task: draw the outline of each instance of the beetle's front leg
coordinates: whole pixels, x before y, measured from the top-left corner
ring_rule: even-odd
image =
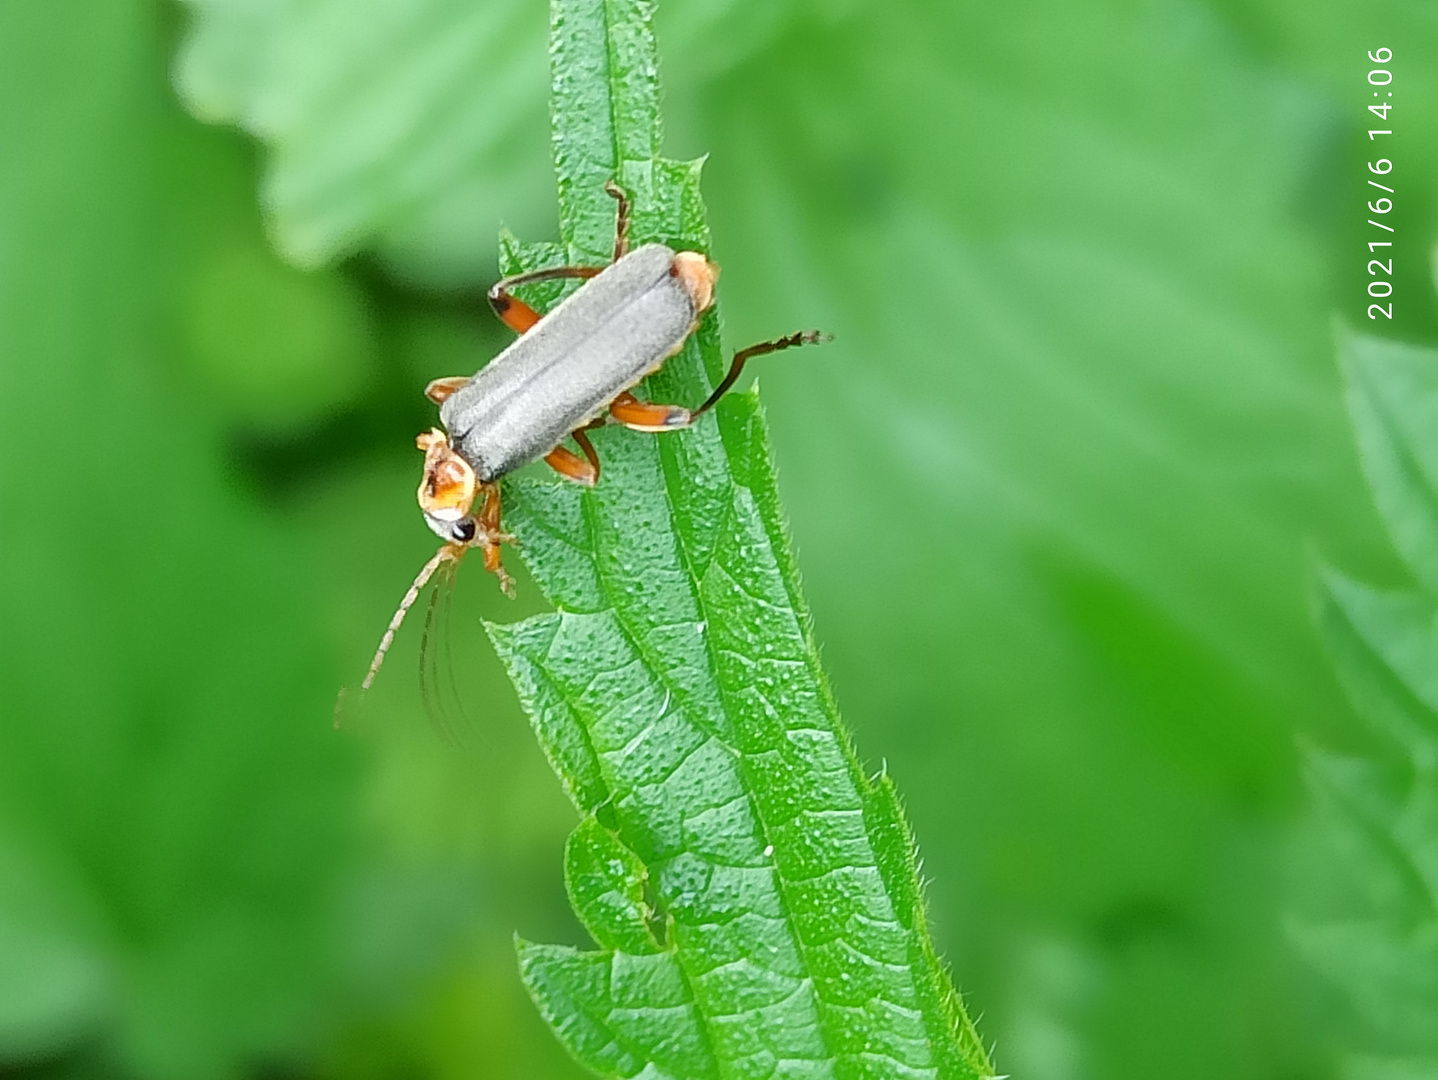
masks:
[[[512,598],[516,595],[513,579],[503,567],[501,557],[501,542],[513,542],[514,537],[501,531],[501,503],[499,486],[494,483],[483,484],[484,499],[477,520],[479,528],[471,546],[482,547],[484,568],[497,576],[502,590]]]

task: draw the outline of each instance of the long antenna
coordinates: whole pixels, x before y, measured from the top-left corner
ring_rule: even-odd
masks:
[[[378,672],[400,626],[409,610],[430,578],[443,562],[452,559],[458,560],[465,548],[447,544],[439,549],[431,559],[426,562],[407,592],[385,631],[367,674],[361,685],[361,693],[368,691]]]

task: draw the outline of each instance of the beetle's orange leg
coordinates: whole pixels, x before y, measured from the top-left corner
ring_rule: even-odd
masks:
[[[640,402],[627,392],[623,392],[610,405],[610,415],[619,423],[633,430],[645,432],[663,432],[688,426],[693,418],[689,410],[681,406]]]
[[[613,256],[615,263],[629,251],[628,235],[630,222],[631,203],[627,193],[611,179],[605,181],[604,188],[605,192],[617,200],[616,235]]]
[[[588,279],[598,274],[602,268],[586,267],[555,267],[513,275],[498,282],[488,291],[488,299],[495,313],[517,333],[523,334],[533,327],[542,317],[534,308],[512,295],[511,290],[522,285],[560,278]],[[617,261],[629,251],[628,237],[631,211],[631,202],[626,192],[612,180],[606,180],[603,190],[617,200],[616,233],[613,261]]]
[[[438,378],[430,382],[426,387],[424,392],[426,397],[437,405],[442,403],[453,393],[470,380],[465,376]]]
[[[586,486],[593,486],[598,480],[600,472],[599,459],[586,430],[604,426],[604,418],[599,418],[572,432],[571,436],[580,447],[584,455],[583,460],[563,446],[558,446],[545,457],[545,461],[563,476]]]
[[[496,546],[502,541],[513,541],[514,537],[501,531],[501,513],[500,488],[495,482],[480,484],[484,497],[477,520],[484,533],[483,543]]]
[[[598,481],[600,470],[600,463],[596,452],[584,428],[573,431],[572,436],[583,452],[586,460],[593,470],[594,483]],[[603,419],[591,422],[587,427],[597,427],[603,425]]]
[[[556,447],[547,454],[544,459],[549,466],[566,478],[586,486],[592,486],[597,482],[599,471],[597,458],[592,457],[593,451],[592,446],[586,446],[588,439],[580,432],[575,432],[576,442],[581,440],[581,448],[586,450],[586,457],[580,457],[562,445]]]
[[[548,268],[506,277],[491,287],[487,294],[489,302],[498,317],[518,333],[524,333],[539,321],[542,316],[539,312],[510,293],[511,289],[522,285],[562,278],[572,278],[587,279],[596,276],[603,268],[574,266]]]
[[[502,532],[500,492],[497,484],[484,484],[484,500],[478,517],[479,530],[471,545],[482,547],[485,570],[495,574],[503,591],[512,598],[516,595],[513,580],[501,565],[501,541],[512,541],[513,537]]]

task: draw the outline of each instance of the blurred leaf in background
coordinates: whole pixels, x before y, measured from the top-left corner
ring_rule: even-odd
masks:
[[[396,1015],[479,949],[501,950],[512,968],[508,935],[492,946],[468,933],[496,894],[484,872],[524,879],[474,859],[463,819],[432,829],[424,804],[438,768],[396,784],[395,798],[424,826],[425,844],[412,843],[391,817],[370,746],[332,731],[338,611],[325,615],[326,568],[358,525],[308,495],[291,497],[235,448],[298,438],[360,408],[380,361],[412,350],[472,354],[473,338],[441,311],[383,314],[357,276],[293,271],[265,249],[253,201],[253,165],[242,144],[182,117],[166,82],[171,19],[152,3],[96,5],[82,15],[54,5],[6,5],[0,12],[0,126],[7,146],[0,187],[0,607],[5,612],[0,688],[0,1069],[54,1061],[62,1074],[191,1078],[256,1073],[322,1057],[359,1015]],[[404,551],[374,581],[376,601],[389,604]],[[491,984],[469,974],[462,987],[483,1006]],[[526,823],[542,819],[516,800],[506,811]]]
[[[762,373],[783,495],[837,695],[872,763],[885,756],[923,842],[937,932],[1009,1070],[1029,1078],[1327,1076],[1324,1003],[1287,961],[1279,921],[1286,830],[1300,803],[1295,731],[1337,744],[1360,739],[1308,621],[1305,540],[1368,581],[1398,576],[1357,471],[1331,355],[1330,313],[1362,320],[1366,51],[1394,48],[1397,207],[1400,334],[1417,342],[1438,337],[1422,256],[1438,204],[1438,27],[1426,3],[1154,0],[1014,5],[666,0],[657,17],[673,156],[710,155],[705,180],[731,348],[804,322],[837,333],[823,355],[776,358]],[[0,993],[0,1053],[98,1074],[97,1053],[142,1076],[255,1071],[276,1058],[327,1076],[577,1076],[518,990],[508,936],[581,942],[565,908],[557,857],[570,817],[477,625],[530,613],[462,576],[455,609],[457,673],[484,739],[477,753],[447,754],[426,728],[413,678],[414,636],[401,640],[356,741],[327,731],[334,687],[357,676],[406,581],[431,547],[412,505],[424,379],[473,369],[505,341],[480,309],[499,221],[535,237],[554,233],[544,120],[544,5],[379,1],[57,5],[24,0],[0,7],[0,487],[0,946],[40,974]],[[180,118],[165,75],[197,114],[242,125],[258,142]],[[854,539],[856,515],[880,518],[880,557]],[[270,238],[303,272],[266,253],[255,194]]]
[[[314,266],[368,247],[385,254],[393,270],[423,282],[478,281],[494,274],[496,225],[502,220],[521,233],[555,228],[548,154],[547,83],[542,62],[548,4],[538,0],[367,0],[362,4],[335,2],[185,0],[194,11],[191,31],[175,66],[176,87],[194,114],[207,121],[235,123],[262,140],[270,150],[262,194],[278,249],[299,265]],[[680,62],[670,65],[683,83],[724,69],[770,44],[782,28],[809,12],[799,0],[715,0],[709,3],[679,4],[665,39]]]
[[[1290,931],[1300,951],[1350,1005],[1348,1021],[1332,1038],[1344,1055],[1344,1075],[1356,1079],[1438,1077],[1438,638],[1438,607],[1433,600],[1438,571],[1438,351],[1344,333],[1339,344],[1350,408],[1366,476],[1397,549],[1419,581],[1417,590],[1375,590],[1329,568],[1319,572],[1318,620],[1346,691],[1369,727],[1370,744],[1365,753],[1309,749],[1306,762],[1316,810],[1310,827],[1307,895]]]
[[[354,829],[359,757],[302,714],[322,711],[327,672],[309,552],[293,527],[261,515],[234,491],[215,448],[222,432],[178,370],[176,302],[197,259],[197,235],[167,236],[183,213],[216,214],[211,160],[165,102],[153,11],[113,4],[84,20],[8,5],[0,17],[4,56],[3,284],[0,288],[0,416],[6,466],[0,475],[1,591],[7,637],[0,653],[0,937],[1,1057],[13,1061],[83,1046],[144,1076],[216,1076],[238,1060],[294,1044],[309,1020],[325,1020],[339,959],[329,944],[336,909],[357,868]]]

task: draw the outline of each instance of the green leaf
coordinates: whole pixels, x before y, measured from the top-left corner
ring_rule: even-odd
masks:
[[[982,1077],[994,1072],[935,952],[926,927],[913,843],[890,783],[867,779],[840,722],[818,658],[775,490],[774,474],[757,397],[733,394],[690,430],[655,438],[609,427],[594,433],[604,475],[593,490],[535,478],[506,483],[506,519],[532,572],[558,612],[490,630],[551,761],[585,819],[569,843],[565,876],[577,911],[604,953],[521,944],[521,971],[543,1014],[576,1057],[601,1075],[723,1076]],[[562,239],[572,260],[601,263],[613,245],[614,207],[602,184],[615,177],[635,196],[633,239],[708,251],[697,164],[659,159],[653,5],[642,0],[557,0],[553,6],[554,142]],[[652,399],[698,403],[724,371],[717,313],[709,313],[685,349],[645,386]],[[548,264],[555,252],[506,242],[506,273]],[[663,946],[648,928],[661,921]]]
[[[1343,1074],[1345,1080],[1435,1080],[1438,1076],[1438,1067],[1433,1062],[1418,1059],[1360,1057],[1349,1059]]]
[[[1353,581],[1337,571],[1326,568],[1321,571],[1317,616],[1347,692],[1366,718],[1414,755],[1422,754],[1437,731],[1435,712],[1438,708],[1438,629],[1431,600],[1418,593],[1382,593]]]
[[[1339,988],[1352,1004],[1356,1030],[1350,1035],[1351,1049],[1384,1055],[1423,1053],[1438,1068],[1438,829],[1438,716],[1424,700],[1427,679],[1410,663],[1415,645],[1430,646],[1438,610],[1430,598],[1415,594],[1388,595],[1369,590],[1329,570],[1320,591],[1321,624],[1344,685],[1356,707],[1382,742],[1382,752],[1371,759],[1344,757],[1317,750],[1307,752],[1308,775],[1324,853],[1321,886],[1330,896],[1331,910],[1296,921],[1290,935],[1300,953]]]
[[[1340,358],[1348,383],[1348,398],[1365,472],[1395,545],[1427,589],[1438,592],[1438,351],[1360,335],[1343,335],[1340,344]]]
[[[636,956],[617,951],[610,953],[584,953],[568,947],[536,945],[519,941],[520,972],[539,1005],[542,1014],[577,1058],[604,1076],[630,1077],[641,1074],[654,1080],[708,1080],[720,1076],[680,963],[672,953]]]
[[[1317,617],[1346,692],[1378,740],[1379,751],[1363,759],[1309,750],[1308,770],[1325,857],[1320,885],[1330,898],[1329,911],[1297,921],[1290,929],[1296,948],[1349,1000],[1354,1020],[1347,1038],[1351,1076],[1420,1076],[1438,1073],[1438,607],[1431,592],[1438,581],[1438,510],[1434,482],[1438,475],[1438,442],[1431,433],[1438,407],[1438,352],[1352,335],[1339,342],[1350,406],[1367,477],[1394,542],[1424,586],[1423,591],[1395,593],[1374,591],[1329,568],[1319,572]]]
[[[89,1034],[101,1029],[113,1009],[117,975],[103,932],[97,931],[92,898],[77,902],[86,892],[73,868],[56,866],[57,858],[44,859],[0,833],[0,962],[0,1060],[39,1058],[76,1040],[77,1034]]]
[[[604,947],[637,955],[656,953],[660,950],[649,925],[650,912],[644,896],[647,875],[642,861],[624,845],[618,835],[591,817],[571,834],[565,850],[565,878],[573,908],[596,942]]]
[[[535,154],[526,153],[525,133],[543,131],[543,83],[529,60],[543,33],[542,12],[522,0],[477,5],[459,0],[422,0],[415,2],[312,3],[284,0],[238,5],[217,0],[190,0],[194,15],[176,66],[175,83],[192,112],[206,121],[236,123],[268,144],[269,155],[262,196],[276,244],[290,260],[311,267],[377,242],[384,253],[410,267],[425,266],[431,277],[474,275],[468,251],[487,251],[494,220],[483,211],[499,204],[499,192],[538,185],[541,175]]]
[[[190,110],[203,121],[236,123],[263,141],[269,150],[262,196],[275,242],[287,259],[311,267],[372,247],[406,275],[436,281],[478,281],[488,272],[493,208],[502,204],[525,225],[547,220],[543,197],[544,81],[532,60],[544,32],[542,5],[521,0],[494,0],[480,5],[463,0],[327,0],[266,0],[238,5],[227,0],[186,0],[194,14],[176,64],[175,84]],[[736,62],[772,37],[800,5],[793,0],[721,0],[676,20],[681,51],[694,57],[682,66],[706,71]],[[531,202],[515,205],[514,195],[534,191]],[[657,131],[651,124],[628,129],[635,132]]]

